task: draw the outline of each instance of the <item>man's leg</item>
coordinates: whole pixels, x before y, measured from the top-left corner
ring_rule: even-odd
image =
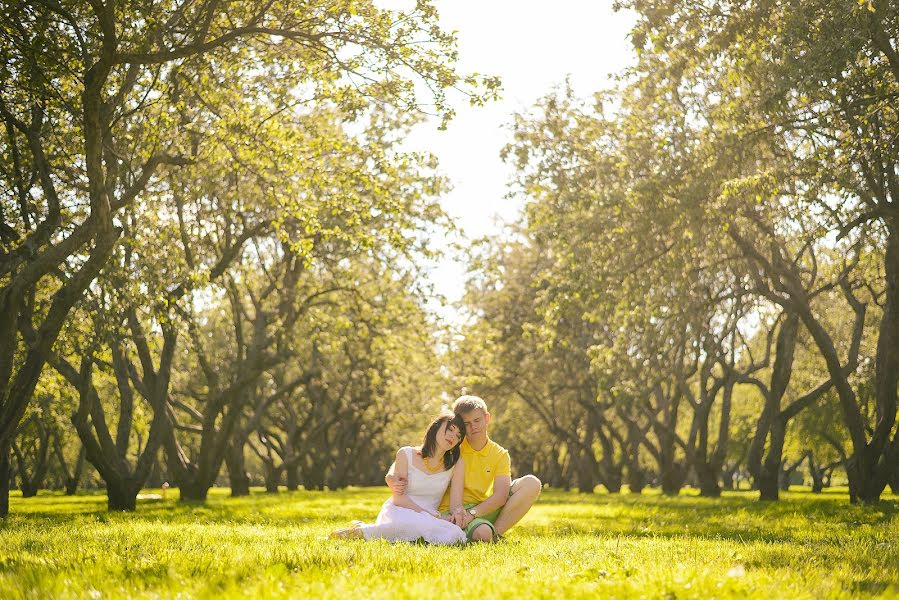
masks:
[[[493,541],[493,530],[487,524],[483,524],[476,527],[473,531],[471,535],[471,541],[476,542],[489,542]]]
[[[542,485],[539,479],[533,475],[527,475],[514,481],[511,488],[511,495],[503,507],[498,518],[494,524],[497,535],[502,535],[521,520],[535,502],[541,491]]]

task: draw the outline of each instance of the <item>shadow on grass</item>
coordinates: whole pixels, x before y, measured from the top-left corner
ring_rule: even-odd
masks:
[[[102,490],[69,496],[54,492],[46,492],[29,499],[13,498],[9,519],[0,519],[0,531],[6,523],[25,522],[62,524],[74,518],[92,518],[101,523],[134,520],[154,521],[163,520],[178,522],[205,523],[232,522],[236,524],[267,524],[276,525],[280,522],[287,526],[314,521],[332,521],[336,523],[357,518],[374,518],[381,504],[389,495],[386,488],[346,488],[333,493],[301,490],[290,492],[268,493],[261,489],[254,489],[249,496],[231,497],[227,489],[214,489],[207,501],[179,501],[176,489],[171,491],[165,500],[156,498],[138,499],[136,511],[107,511],[107,496]]]
[[[855,523],[861,519],[868,524],[876,524],[891,521],[899,512],[899,500],[891,494],[875,503],[860,505],[849,504],[847,495],[839,493],[827,494],[814,494],[810,492],[787,492],[781,500],[775,502],[758,500],[758,492],[731,492],[719,498],[707,498],[696,495],[665,496],[660,494],[590,494],[558,492],[542,495],[539,501],[541,505],[554,506],[623,506],[647,510],[655,509],[678,512],[688,512],[694,516],[693,520],[700,520],[708,515],[720,515],[722,511],[738,509],[753,514],[777,518],[794,514],[799,510],[806,514],[838,518],[850,516]]]
[[[749,543],[755,542],[812,544],[833,538],[851,539],[857,528],[864,527],[889,535],[894,534],[899,504],[893,496],[871,505],[849,505],[848,496],[837,494],[823,496],[804,492],[791,492],[778,502],[759,502],[755,492],[739,492],[716,499],[689,496],[582,494],[545,494],[539,501],[546,509],[544,523],[529,527],[538,535],[577,535],[620,536],[634,538],[681,538],[686,537]]]

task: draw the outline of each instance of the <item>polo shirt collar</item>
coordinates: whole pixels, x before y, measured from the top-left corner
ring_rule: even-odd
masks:
[[[492,440],[491,440],[488,435],[486,443],[481,450],[475,450],[467,440],[469,446],[474,453],[480,456],[486,456],[492,444]]]

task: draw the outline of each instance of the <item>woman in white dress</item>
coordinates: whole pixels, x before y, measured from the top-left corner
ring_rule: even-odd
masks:
[[[464,465],[459,455],[459,446],[464,436],[464,425],[461,418],[449,413],[438,416],[427,429],[421,448],[405,447],[399,449],[391,470],[398,479],[407,478],[406,493],[401,495],[394,494],[385,501],[374,524],[354,522],[353,526],[335,531],[331,537],[343,538],[385,539],[391,541],[416,541],[420,539],[433,544],[452,544],[463,543],[467,540],[464,531],[447,517],[442,517],[438,511],[438,507],[449,485],[451,506],[462,506],[462,494],[464,482]]]

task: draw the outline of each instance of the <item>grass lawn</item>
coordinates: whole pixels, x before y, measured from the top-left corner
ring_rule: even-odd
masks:
[[[426,598],[437,595],[458,598],[562,597],[581,598],[665,598],[754,597],[772,598],[899,597],[899,498],[889,495],[878,506],[850,507],[844,490],[818,495],[793,491],[780,503],[761,504],[748,492],[734,492],[717,501],[685,495],[670,499],[651,493],[638,496],[589,495],[546,490],[529,516],[499,544],[446,547],[351,540],[336,542],[326,539],[327,533],[353,519],[374,520],[387,488],[357,488],[336,492],[300,492],[272,495],[256,492],[248,498],[230,499],[226,489],[216,489],[206,505],[178,505],[174,489],[167,500],[139,500],[136,514],[106,513],[104,495],[12,497],[10,518],[0,522],[0,598],[139,597],[325,597]]]

